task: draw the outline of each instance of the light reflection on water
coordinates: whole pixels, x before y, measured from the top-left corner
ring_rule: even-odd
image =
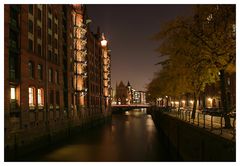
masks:
[[[160,139],[159,138],[156,129],[152,120],[151,116],[146,114],[146,109],[138,109],[134,110],[130,110],[122,114],[112,115],[112,123],[103,126],[95,129],[91,129],[86,133],[78,136],[71,140],[66,144],[46,153],[45,155],[35,157],[34,161],[159,161],[166,160],[167,158]]]

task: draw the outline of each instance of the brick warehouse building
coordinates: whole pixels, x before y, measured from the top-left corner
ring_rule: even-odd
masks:
[[[4,5],[4,12],[4,105],[5,153],[11,159],[11,152],[15,150],[16,146],[30,152],[30,144],[33,144],[36,139],[43,140],[42,144],[57,139],[61,136],[70,134],[74,128],[80,127],[105,119],[111,115],[110,104],[110,88],[111,83],[110,74],[110,56],[107,46],[101,46],[102,39],[99,30],[96,35],[90,31],[86,14],[85,6],[81,5]],[[104,67],[105,65],[109,67],[105,71]],[[107,62],[104,55],[109,59]],[[106,71],[109,74],[105,75]],[[108,82],[103,81],[108,79]]]

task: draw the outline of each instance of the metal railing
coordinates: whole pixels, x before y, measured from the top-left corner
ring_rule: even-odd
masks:
[[[230,121],[232,128],[228,129],[224,128],[225,123],[224,119],[224,115],[222,113],[218,113],[218,114],[202,112],[197,110],[196,114],[195,112],[195,117],[196,118],[192,119],[192,110],[188,109],[174,109],[168,108],[170,109],[163,108],[161,109],[155,109],[158,111],[162,111],[170,115],[178,118],[181,120],[196,126],[199,127],[200,127],[216,134],[223,135],[227,137],[230,137],[234,140],[236,137],[236,115],[232,116],[228,116],[230,117]]]

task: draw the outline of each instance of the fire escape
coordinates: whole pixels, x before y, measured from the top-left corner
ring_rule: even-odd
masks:
[[[87,52],[86,46],[87,42],[86,34],[87,30],[86,26],[83,21],[83,13],[82,6],[80,5],[73,5],[74,10],[73,15],[73,40],[74,62],[74,83],[75,99],[75,103],[77,111],[78,111],[85,106],[84,97],[87,93],[86,83],[85,78],[87,78],[87,62],[86,58]]]

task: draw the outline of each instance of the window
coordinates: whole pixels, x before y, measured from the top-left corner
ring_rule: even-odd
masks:
[[[33,14],[33,5],[29,5],[28,7],[29,13]]]
[[[38,99],[38,106],[43,106],[44,104],[44,93],[43,89],[38,89],[37,93]]]
[[[52,56],[52,54],[51,50],[48,50],[48,60],[51,60]]]
[[[57,50],[58,46],[58,42],[56,38],[54,40],[54,46]]]
[[[42,65],[38,64],[38,76],[39,80],[42,80],[43,78],[43,72]]]
[[[54,103],[54,91],[52,89],[50,92],[50,105],[53,105]]]
[[[41,27],[38,26],[37,29],[37,36],[40,40],[41,38]]]
[[[41,11],[38,7],[37,15],[37,19],[40,20],[41,20]]]
[[[52,11],[50,6],[48,6],[48,13],[51,14],[52,14]]]
[[[52,21],[49,17],[48,19],[48,28],[51,29],[52,27]]]
[[[9,59],[9,70],[10,80],[12,81],[16,79],[16,64],[17,66],[16,58],[14,56],[10,56]]]
[[[59,106],[60,100],[59,91],[56,91],[56,105]]]
[[[52,69],[49,69],[49,82],[52,82],[52,76],[53,72],[52,74]]]
[[[33,51],[33,40],[32,39],[28,39],[28,45],[29,51]]]
[[[227,79],[227,83],[230,87],[231,82],[230,77],[228,77]]]
[[[49,33],[48,35],[48,43],[50,46],[52,41],[52,37]]]
[[[57,64],[58,62],[58,56],[55,52],[54,57],[54,59]]]
[[[55,71],[55,83],[57,83],[58,85],[59,81],[59,75],[58,71]]]
[[[15,100],[16,98],[16,91],[15,87],[11,87],[10,90],[10,98],[11,100]]]
[[[33,34],[33,21],[32,20],[28,20],[28,32],[29,32]]]
[[[34,78],[34,65],[30,60],[28,64],[30,78]]]
[[[29,87],[29,105],[30,109],[35,106],[34,101],[34,88],[33,87]]]
[[[58,31],[57,25],[58,24],[54,23],[54,30],[57,35]]]
[[[40,44],[38,44],[37,47],[37,54],[41,56],[41,52],[42,48]]]

